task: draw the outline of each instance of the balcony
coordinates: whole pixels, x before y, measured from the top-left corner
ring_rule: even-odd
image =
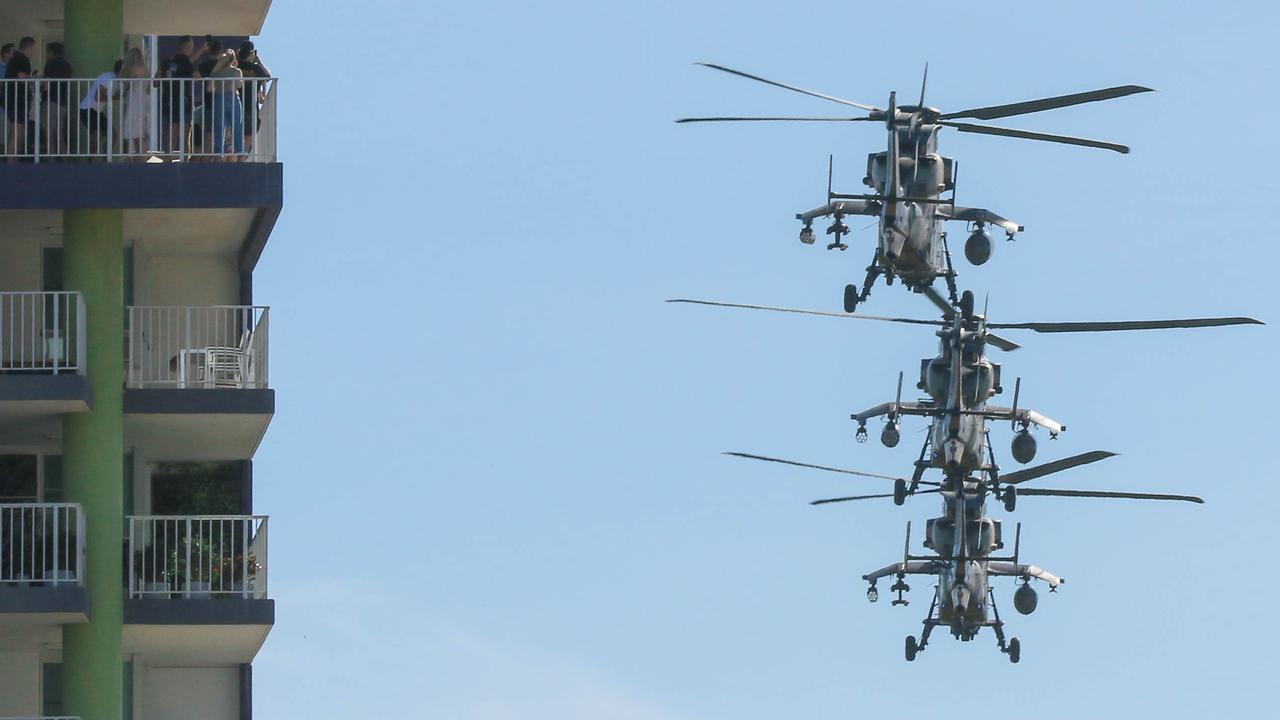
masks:
[[[268,306],[134,306],[129,308],[129,370],[127,388],[219,389],[266,389],[268,377]]]
[[[223,515],[157,516],[129,516],[128,553],[129,597],[133,599],[194,599],[233,598],[261,600],[267,598],[267,515]]]
[[[268,558],[267,517],[259,515],[152,516],[127,517],[127,587],[124,640],[126,653],[144,653],[158,664],[169,658],[200,664],[250,663],[274,622],[274,601],[267,597]]]
[[[89,611],[88,597],[84,588],[85,536],[85,518],[80,506],[72,503],[0,503],[0,618],[7,622],[17,620],[47,624],[87,622]]]
[[[247,228],[231,240],[239,247],[244,272],[252,270],[283,204],[282,169],[276,158],[276,117],[277,79],[114,79],[105,88],[88,79],[0,79],[0,99],[22,122],[5,121],[0,142],[0,232],[9,237],[31,227],[59,231],[64,209],[124,209],[126,228],[134,239],[170,241],[162,230],[189,224],[191,212],[205,213],[198,221],[200,227],[233,226]],[[86,97],[97,105],[95,109],[79,109]]]
[[[57,414],[88,411],[90,396],[85,373],[85,303],[79,292],[0,292],[0,424],[9,425],[20,423],[30,424],[38,418],[54,421]]]
[[[132,444],[146,446],[149,457],[156,460],[227,460],[252,458],[274,411],[274,392],[268,388],[268,308],[260,306],[137,306],[128,308],[127,374],[125,400],[126,434]]]
[[[276,161],[276,78],[195,79],[121,78],[110,81],[109,87],[96,86],[94,79],[64,79],[26,78],[0,80],[0,93],[7,111],[12,107],[20,121],[11,120],[0,142],[0,154],[7,159],[43,163],[77,160],[123,163],[149,162],[154,163],[195,161],[268,163]],[[81,110],[82,103],[92,103],[95,109]]]

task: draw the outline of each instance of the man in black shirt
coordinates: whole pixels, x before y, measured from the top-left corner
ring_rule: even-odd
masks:
[[[245,80],[241,91],[244,116],[245,149],[252,149],[254,140],[261,125],[260,107],[266,98],[266,79],[271,77],[270,72],[261,61],[251,40],[244,40],[237,53],[237,63]]]
[[[161,76],[171,81],[162,83],[161,92],[161,112],[166,116],[169,128],[167,148],[169,152],[191,152],[191,141],[188,131],[191,127],[194,105],[191,79],[200,77],[192,57],[194,42],[189,34],[179,37],[175,55],[161,65]],[[205,53],[205,47],[195,57],[196,61]]]
[[[74,75],[70,64],[63,56],[63,44],[59,42],[49,42],[47,48],[48,60],[42,72],[47,83],[42,83],[42,103],[41,114],[44,133],[44,152],[53,155],[65,155],[69,152],[72,127],[70,109],[70,80]]]
[[[5,148],[7,156],[23,155],[29,152],[27,125],[29,118],[29,83],[7,83],[5,90],[5,112],[9,122],[9,130]],[[24,36],[5,67],[5,80],[12,80],[30,78],[32,74],[32,68],[29,58],[35,47],[35,40]]]

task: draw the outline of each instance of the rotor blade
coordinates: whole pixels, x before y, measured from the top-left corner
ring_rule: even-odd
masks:
[[[724,122],[760,121],[788,121],[811,122],[846,122],[869,121],[868,117],[818,117],[796,116],[770,116],[748,117],[726,116],[724,117],[698,117],[677,119],[675,123]]]
[[[1005,351],[1013,351],[1019,349],[1021,346],[1014,342],[993,333],[987,332],[984,339],[986,343]]]
[[[1117,98],[1133,94],[1153,91],[1153,89],[1134,85],[1127,85],[1098,90],[1007,104],[975,108],[941,115],[941,119],[971,118],[989,120],[998,118],[1032,113],[1075,105]]]
[[[951,317],[955,311],[948,300],[930,285],[925,287],[923,293],[942,313],[946,317]]]
[[[994,135],[1098,148],[1111,150],[1126,155],[1130,150],[1128,146],[1109,142],[1054,134],[1049,134],[1017,129],[946,121],[940,121],[940,125],[954,128],[961,132]]]
[[[884,498],[892,498],[894,493],[879,494],[839,497],[822,499],[812,501],[808,504],[815,506],[818,505],[842,502]],[[918,491],[916,494],[936,493],[941,492],[938,488],[930,490]]]
[[[1201,497],[1184,495],[1129,492],[1074,490],[1031,488],[1017,490],[1018,497],[1029,496],[1042,496],[1065,497],[1124,499],[1185,501],[1200,504],[1205,503]]]
[[[891,480],[905,479],[887,475],[863,472],[821,465],[805,463],[783,459],[738,452],[725,452],[721,454],[742,458],[782,464],[805,468],[816,469],[831,472],[878,479]]]
[[[877,111],[876,107],[851,101],[785,84],[716,64],[698,62],[694,64],[714,69],[788,90],[868,111]]]
[[[1024,469],[1002,474],[999,475],[999,482],[1006,485],[1015,485],[1050,474],[1099,461],[1116,455],[1116,453],[1105,451],[1095,450]]]
[[[1262,321],[1248,317],[1218,317],[1214,318],[1197,318],[1139,321],[1064,322],[992,323],[988,323],[988,327],[1006,329],[1026,329],[1042,333],[1098,332],[1212,327],[1250,324],[1263,325]]]
[[[761,310],[838,318],[870,320],[921,325],[939,326],[945,324],[939,320],[928,320],[855,314],[836,313],[830,312],[759,305],[688,299],[670,299],[666,302]]]

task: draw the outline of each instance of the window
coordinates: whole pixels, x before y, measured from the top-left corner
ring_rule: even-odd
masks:
[[[36,502],[39,498],[39,487],[36,455],[0,455],[0,502],[7,503]]]
[[[240,462],[168,462],[154,464],[151,475],[152,515],[203,515],[238,514],[240,509],[242,472]]]

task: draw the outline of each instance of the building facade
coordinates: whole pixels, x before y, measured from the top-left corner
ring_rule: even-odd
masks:
[[[4,132],[0,138],[0,718],[80,718],[90,720],[248,719],[252,716],[253,661],[275,621],[269,587],[268,519],[253,506],[253,459],[274,412],[275,398],[269,379],[269,309],[254,303],[253,272],[282,207],[282,167],[276,155],[276,81],[243,55],[229,71],[229,59],[190,57],[204,79],[186,74],[179,35],[196,36],[194,56],[211,35],[232,51],[260,32],[271,0],[26,0],[0,3],[0,43],[36,40],[27,58],[34,76],[0,80]],[[59,45],[72,77],[55,71]]]

